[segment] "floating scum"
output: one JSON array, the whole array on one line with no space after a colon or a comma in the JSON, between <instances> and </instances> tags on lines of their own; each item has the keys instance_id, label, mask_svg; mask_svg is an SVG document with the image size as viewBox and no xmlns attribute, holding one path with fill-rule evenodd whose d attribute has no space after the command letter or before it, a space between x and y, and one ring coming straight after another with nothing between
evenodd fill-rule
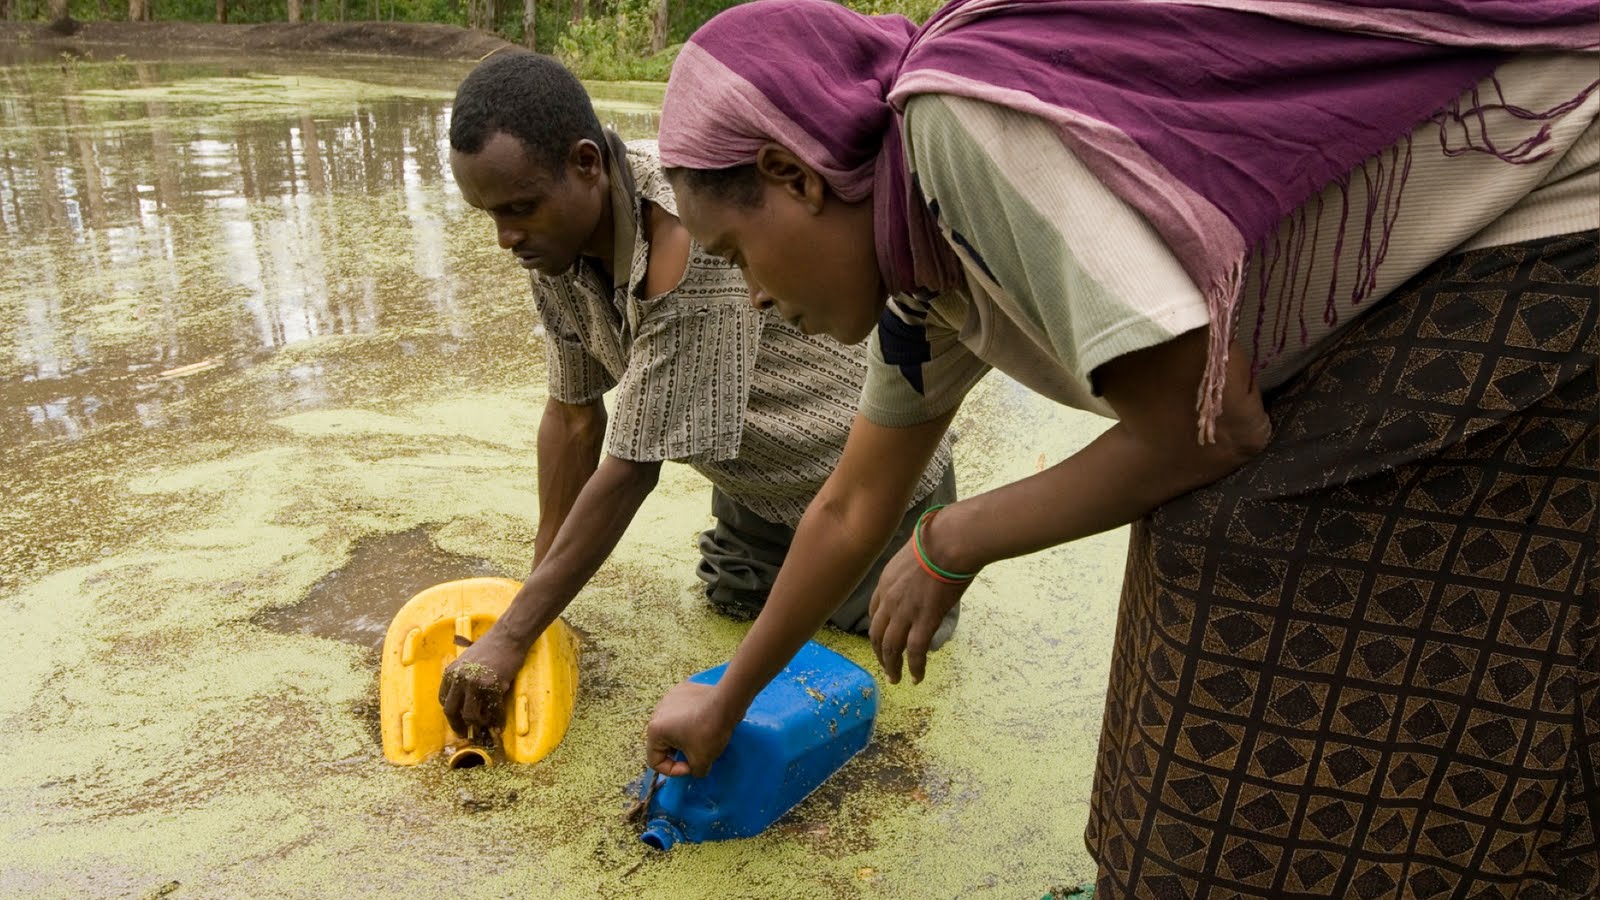
<instances>
[{"instance_id":1,"label":"floating scum","mask_svg":"<svg viewBox=\"0 0 1600 900\"><path fill-rule=\"evenodd\" d=\"M330 884L365 884L376 890L469 884L484 892L549 888L558 896L589 896L603 886L666 890L691 880L708 896L817 896L817 891L895 896L914 885L970 886L990 876L1029 887L1071 874L994 860L1049 819L1070 822L1083 795L1040 797L1026 772L1043 764L1086 773L1100 691L1089 659L1077 679L1039 679L1017 645L1034 632L1006 635L996 617L980 616L981 636L915 706L888 697L875 740L886 748L836 775L844 790L822 793L766 836L712 850L680 848L671 862L650 861L623 880L645 851L621 817L624 784L638 774L637 737L654 688L727 654L742 628L710 619L672 573L693 550L687 539L705 508L698 490L655 500L643 513L658 524L568 614L575 625L607 640L588 642L576 718L561 747L539 767L503 767L467 778L436 768L395 769L382 761L375 732L375 659L361 647L306 636L274 634L245 624L258 611L296 602L318 580L340 567L358 537L442 521L440 544L516 565L528 536L526 495L498 489L506 472L525 472L529 447L479 438L467 466L426 465L442 419L480 423L505 408L506 396L489 393L444 404L348 416L340 429L334 411L272 422L265 446L207 461L157 464L126 480L126 502L163 510L149 538L92 566L70 568L30 585L5 602L18 630L45 651L17 656L0 691L0 714L14 726L0 740L11 864L0 880L3 889L142 887L174 879L212 895L239 895L261 885L308 895ZM1017 572L1013 590L1019 594L1066 582L1111 589L1118 549L1114 540L1065 571ZM1038 709L1053 711L1079 755L1062 758L1060 732L1031 720ZM972 726L1012 730L977 753L963 735ZM1051 631L1041 603L1018 610L1020 623ZM839 638L830 642L863 665L871 661L863 642ZM947 840L958 848L927 858L926 842ZM62 859L85 866L81 877L56 868Z\"/></svg>"}]
</instances>

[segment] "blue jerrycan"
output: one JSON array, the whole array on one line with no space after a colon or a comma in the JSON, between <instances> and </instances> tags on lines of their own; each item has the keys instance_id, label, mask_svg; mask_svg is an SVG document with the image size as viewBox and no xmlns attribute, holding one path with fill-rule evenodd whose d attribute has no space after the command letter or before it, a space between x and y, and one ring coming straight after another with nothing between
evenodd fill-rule
<instances>
[{"instance_id":1,"label":"blue jerrycan","mask_svg":"<svg viewBox=\"0 0 1600 900\"><path fill-rule=\"evenodd\" d=\"M698 842L756 836L817 788L868 743L879 702L873 677L863 668L815 642L808 642L781 673L757 695L745 717L735 728L726 749L703 778L688 776L666 778L652 795L646 792L644 843L665 851L680 841ZM726 669L726 663L692 676L689 681L715 685ZM647 769L644 784L660 777Z\"/></svg>"}]
</instances>

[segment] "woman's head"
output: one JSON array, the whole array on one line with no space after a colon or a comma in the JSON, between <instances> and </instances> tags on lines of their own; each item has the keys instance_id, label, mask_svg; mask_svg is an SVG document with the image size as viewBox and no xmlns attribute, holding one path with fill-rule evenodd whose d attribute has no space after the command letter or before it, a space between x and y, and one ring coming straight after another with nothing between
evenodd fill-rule
<instances>
[{"instance_id":1,"label":"woman's head","mask_svg":"<svg viewBox=\"0 0 1600 900\"><path fill-rule=\"evenodd\" d=\"M664 101L660 137L661 156L678 197L682 223L701 243L742 265L757 300L765 299L807 328L852 343L866 337L886 296L877 238L887 237L874 222L874 201L883 173L882 148L893 117L886 99L899 59L915 28L901 16L866 17L827 0L760 0L728 9L701 28L678 56Z\"/></svg>"},{"instance_id":2,"label":"woman's head","mask_svg":"<svg viewBox=\"0 0 1600 900\"><path fill-rule=\"evenodd\" d=\"M855 343L865 338L875 324L885 298L873 241L873 215L870 201L846 202L829 188L822 177L790 150L774 143L765 146L752 164L716 170L669 169L667 175L677 195L679 218L692 235L709 251L738 265L750 286L752 301L761 308L772 307L786 319L809 334L825 333L842 342Z\"/></svg>"}]
</instances>

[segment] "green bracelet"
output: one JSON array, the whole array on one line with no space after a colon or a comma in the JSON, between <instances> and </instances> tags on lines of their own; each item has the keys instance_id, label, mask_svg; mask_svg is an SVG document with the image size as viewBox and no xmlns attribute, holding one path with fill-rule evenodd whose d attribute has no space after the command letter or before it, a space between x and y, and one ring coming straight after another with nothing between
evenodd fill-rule
<instances>
[{"instance_id":1,"label":"green bracelet","mask_svg":"<svg viewBox=\"0 0 1600 900\"><path fill-rule=\"evenodd\" d=\"M936 512L944 508L947 504L937 504L926 509L919 517L915 526L913 543L915 552L920 560L930 571L954 582L965 582L970 581L976 577L977 573L957 573L946 570L938 566L928 557L923 546L922 534L925 522Z\"/></svg>"}]
</instances>

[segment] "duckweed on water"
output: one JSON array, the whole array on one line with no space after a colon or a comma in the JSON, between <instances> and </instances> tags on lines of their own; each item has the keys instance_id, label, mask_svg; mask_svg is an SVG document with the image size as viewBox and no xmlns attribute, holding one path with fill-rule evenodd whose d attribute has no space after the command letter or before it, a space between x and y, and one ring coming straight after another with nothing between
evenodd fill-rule
<instances>
[{"instance_id":1,"label":"duckweed on water","mask_svg":"<svg viewBox=\"0 0 1600 900\"><path fill-rule=\"evenodd\" d=\"M449 100L454 92L306 75L289 75L256 73L244 76L220 76L135 87L99 88L81 91L65 99L104 102L158 102L214 105L223 114L234 117L251 110L280 114L331 105L343 106L397 97L427 100Z\"/></svg>"}]
</instances>

